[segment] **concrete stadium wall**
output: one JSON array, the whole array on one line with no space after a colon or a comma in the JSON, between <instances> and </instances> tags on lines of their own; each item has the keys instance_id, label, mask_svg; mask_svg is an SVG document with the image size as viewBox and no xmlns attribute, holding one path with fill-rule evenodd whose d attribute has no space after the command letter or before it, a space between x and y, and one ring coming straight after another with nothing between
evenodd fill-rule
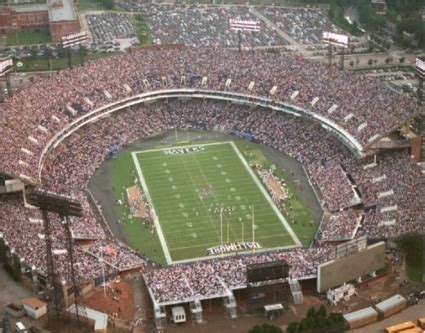
<instances>
[{"instance_id":1,"label":"concrete stadium wall","mask_svg":"<svg viewBox=\"0 0 425 333\"><path fill-rule=\"evenodd\" d=\"M385 253L386 247L384 242L380 242L366 248L367 249L348 256L329 261L318 266L317 289L318 292L322 292L339 286L346 282L351 281L357 278L371 273L385 267Z\"/></svg>"}]
</instances>

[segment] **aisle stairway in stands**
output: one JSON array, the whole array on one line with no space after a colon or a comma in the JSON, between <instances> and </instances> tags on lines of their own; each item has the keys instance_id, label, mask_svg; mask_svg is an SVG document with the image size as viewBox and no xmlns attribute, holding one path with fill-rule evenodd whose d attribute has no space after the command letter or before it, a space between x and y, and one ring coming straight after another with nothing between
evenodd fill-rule
<instances>
[{"instance_id":1,"label":"aisle stairway in stands","mask_svg":"<svg viewBox=\"0 0 425 333\"><path fill-rule=\"evenodd\" d=\"M298 280L296 279L290 279L289 282L290 289L292 294L293 298L295 304L302 304L304 300L304 299L301 287Z\"/></svg>"}]
</instances>

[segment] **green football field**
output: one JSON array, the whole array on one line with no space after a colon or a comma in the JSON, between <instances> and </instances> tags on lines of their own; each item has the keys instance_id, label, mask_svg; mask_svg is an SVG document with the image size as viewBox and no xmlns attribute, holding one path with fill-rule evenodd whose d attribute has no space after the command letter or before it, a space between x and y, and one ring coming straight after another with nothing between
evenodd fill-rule
<instances>
[{"instance_id":1,"label":"green football field","mask_svg":"<svg viewBox=\"0 0 425 333\"><path fill-rule=\"evenodd\" d=\"M275 205L257 177L233 142L219 142L215 143L163 148L132 152L133 162L144 193L154 212L154 221L167 263L206 257L207 249L224 243L239 242L249 242L253 239L266 249L300 245L299 240Z\"/></svg>"}]
</instances>

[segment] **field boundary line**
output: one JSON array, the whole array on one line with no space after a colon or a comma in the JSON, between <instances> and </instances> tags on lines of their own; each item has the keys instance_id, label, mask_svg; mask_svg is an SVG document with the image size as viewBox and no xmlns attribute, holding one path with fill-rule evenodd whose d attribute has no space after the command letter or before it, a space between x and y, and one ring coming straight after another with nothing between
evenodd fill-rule
<instances>
[{"instance_id":1,"label":"field boundary line","mask_svg":"<svg viewBox=\"0 0 425 333\"><path fill-rule=\"evenodd\" d=\"M149 192L148 187L145 181L139 162L137 158L137 152L131 152L132 156L140 182L148 202L151 207L151 209L153 216L154 223L157 231L160 242L163 249L164 255L168 264L172 264L173 262L171 258L169 250L163 233L159 221L159 219L155 210L153 202Z\"/></svg>"},{"instance_id":2,"label":"field boundary line","mask_svg":"<svg viewBox=\"0 0 425 333\"><path fill-rule=\"evenodd\" d=\"M287 231L290 235L297 246L302 246L302 244L282 214L276 206L270 196L249 165L245 158L244 158L234 142L233 141L229 141L230 144L239 158L258 187L268 202L279 219Z\"/></svg>"}]
</instances>

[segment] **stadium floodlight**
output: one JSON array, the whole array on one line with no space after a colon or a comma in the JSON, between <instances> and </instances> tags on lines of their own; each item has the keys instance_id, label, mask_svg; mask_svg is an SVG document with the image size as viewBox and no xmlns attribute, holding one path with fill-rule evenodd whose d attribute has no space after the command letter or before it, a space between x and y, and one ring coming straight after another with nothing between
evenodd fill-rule
<instances>
[{"instance_id":1,"label":"stadium floodlight","mask_svg":"<svg viewBox=\"0 0 425 333\"><path fill-rule=\"evenodd\" d=\"M418 105L420 106L422 105L423 95L423 83L425 79L425 57L423 56L421 57L417 57L415 61L415 73L419 80L418 91L417 89L418 97Z\"/></svg>"},{"instance_id":2,"label":"stadium floodlight","mask_svg":"<svg viewBox=\"0 0 425 333\"><path fill-rule=\"evenodd\" d=\"M7 57L1 57L0 60L0 76L4 76L11 72L13 64L13 61L11 57L9 56Z\"/></svg>"},{"instance_id":3,"label":"stadium floodlight","mask_svg":"<svg viewBox=\"0 0 425 333\"><path fill-rule=\"evenodd\" d=\"M236 31L244 31L255 32L259 32L261 24L260 20L245 20L235 19L231 19L229 20L230 28L231 30Z\"/></svg>"},{"instance_id":4,"label":"stadium floodlight","mask_svg":"<svg viewBox=\"0 0 425 333\"><path fill-rule=\"evenodd\" d=\"M73 216L82 217L82 207L80 203L76 200L68 196L62 195L48 191L37 189L31 192L28 199L29 203L34 206L38 207L42 210L56 213L62 216Z\"/></svg>"},{"instance_id":5,"label":"stadium floodlight","mask_svg":"<svg viewBox=\"0 0 425 333\"><path fill-rule=\"evenodd\" d=\"M4 90L4 94L6 91L10 95L12 91L11 86L10 74L13 68L13 61L11 57L9 56L0 56L0 78L5 77L6 81L7 89ZM0 101L2 101L4 97L2 92L1 91L3 89L0 89L0 97Z\"/></svg>"},{"instance_id":6,"label":"stadium floodlight","mask_svg":"<svg viewBox=\"0 0 425 333\"><path fill-rule=\"evenodd\" d=\"M76 33L62 37L62 46L67 49L68 64L69 68L72 68L70 47L71 48L73 46L84 43L88 41L88 36L86 31Z\"/></svg>"},{"instance_id":7,"label":"stadium floodlight","mask_svg":"<svg viewBox=\"0 0 425 333\"><path fill-rule=\"evenodd\" d=\"M337 46L345 48L348 48L348 36L346 35L333 33L331 32L322 32L322 40L327 43Z\"/></svg>"},{"instance_id":8,"label":"stadium floodlight","mask_svg":"<svg viewBox=\"0 0 425 333\"><path fill-rule=\"evenodd\" d=\"M88 41L88 36L86 31L82 31L84 32L81 32L65 36L62 37L62 44L64 48L68 48Z\"/></svg>"},{"instance_id":9,"label":"stadium floodlight","mask_svg":"<svg viewBox=\"0 0 425 333\"><path fill-rule=\"evenodd\" d=\"M332 63L332 46L339 47L341 47L341 69L345 68L344 67L344 49L348 48L349 44L349 39L347 35L339 34L323 31L322 34L322 40L323 42L328 44L329 48L329 64L331 67Z\"/></svg>"},{"instance_id":10,"label":"stadium floodlight","mask_svg":"<svg viewBox=\"0 0 425 333\"><path fill-rule=\"evenodd\" d=\"M70 225L68 217L71 216L82 217L82 207L81 203L71 197L45 190L39 189L34 189L29 194L28 203L40 209L42 213L44 234L44 238L46 243L47 277L48 283L53 286L54 305L56 312L56 317L59 318L59 309L60 305L59 296L60 292L53 280L57 277L55 273L53 254L64 254L64 250L69 253L70 261L72 284L73 282L73 290L77 290L76 287L73 257L73 250L71 238ZM66 249L52 250L52 244L50 223L49 219L48 212L57 213L62 219L65 218L65 222L64 224L69 247ZM77 291L74 300L76 307L78 307L77 300ZM77 321L78 319L78 309L77 311Z\"/></svg>"},{"instance_id":11,"label":"stadium floodlight","mask_svg":"<svg viewBox=\"0 0 425 333\"><path fill-rule=\"evenodd\" d=\"M261 21L259 20L247 20L235 19L231 19L229 20L230 30L236 31L238 35L238 49L239 53L241 50L241 31L249 32L253 33L255 32L259 32L261 28ZM252 49L253 51L253 47L252 45Z\"/></svg>"},{"instance_id":12,"label":"stadium floodlight","mask_svg":"<svg viewBox=\"0 0 425 333\"><path fill-rule=\"evenodd\" d=\"M425 78L425 57L417 57L415 61L415 70L416 74L420 79L424 80Z\"/></svg>"}]
</instances>

